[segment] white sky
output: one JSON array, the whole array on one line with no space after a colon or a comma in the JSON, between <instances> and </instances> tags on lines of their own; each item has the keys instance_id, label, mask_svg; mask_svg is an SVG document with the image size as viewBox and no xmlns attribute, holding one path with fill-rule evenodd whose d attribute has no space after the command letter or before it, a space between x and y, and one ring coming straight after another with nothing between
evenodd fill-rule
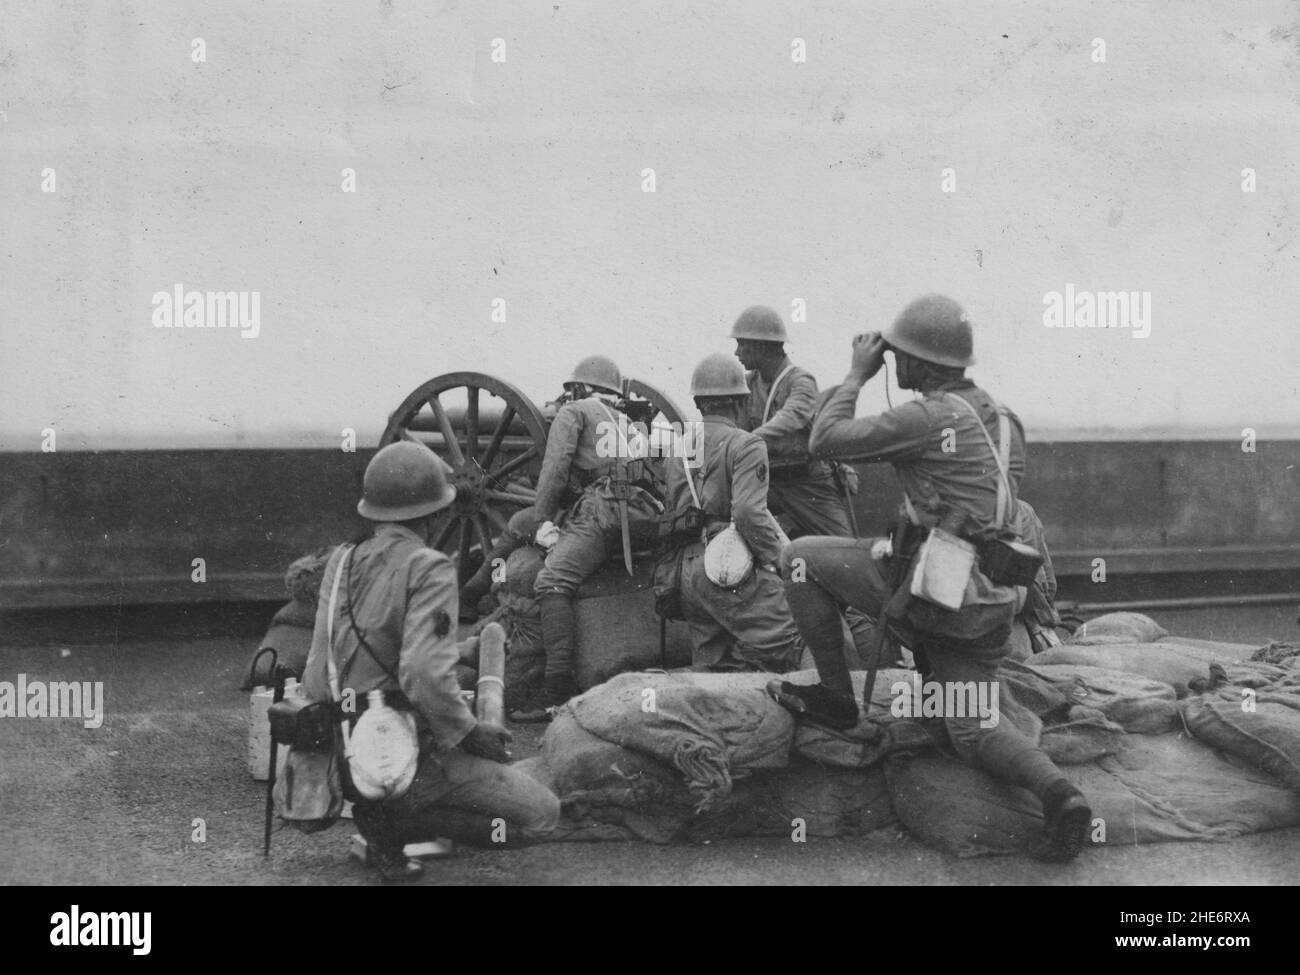
<instances>
[{"instance_id":1,"label":"white sky","mask_svg":"<svg viewBox=\"0 0 1300 975\"><path fill-rule=\"evenodd\" d=\"M732 347L727 328L745 305L808 303L789 350L827 385L843 376L852 334L885 325L915 294L939 289L964 302L977 326L975 378L1019 412L1037 440L1061 432L1171 430L1180 436L1300 435L1300 243L1300 15L1291 3L1010 4L546 3L160 3L82 5L65 1L9 7L0 33L0 450L38 450L43 427L58 429L60 448L337 445L342 426L373 444L389 412L422 380L467 368L510 380L541 402L582 355L601 351L687 405L686 380L699 357ZM155 330L150 297L181 282L187 289L261 292L261 335L248 341L232 330ZM1069 283L1082 290L1152 292L1152 332L1045 329L1042 296ZM807 63L791 63L791 38L807 40ZM342 168L356 169L358 193L340 192ZM944 167L956 170L957 193L939 191ZM57 193L39 191L44 168L57 171ZM488 320L496 297L506 299L507 323ZM655 168L657 192L642 193L641 170ZM1241 192L1245 167L1257 170L1258 192ZM193 37L205 39L207 63L190 60ZM1091 60L1093 37L1106 40L1106 63ZM862 406L884 407L883 392L869 387ZM496 37L506 40L506 63L490 60Z\"/></svg>"}]
</instances>

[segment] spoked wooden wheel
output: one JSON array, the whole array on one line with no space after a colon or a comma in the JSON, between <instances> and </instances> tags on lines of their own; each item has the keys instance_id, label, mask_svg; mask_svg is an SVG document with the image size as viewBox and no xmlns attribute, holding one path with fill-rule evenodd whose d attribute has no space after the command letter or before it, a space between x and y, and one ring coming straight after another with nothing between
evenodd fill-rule
<instances>
[{"instance_id":1,"label":"spoked wooden wheel","mask_svg":"<svg viewBox=\"0 0 1300 975\"><path fill-rule=\"evenodd\" d=\"M477 372L455 372L436 377L413 391L391 416L380 443L381 447L408 438L429 447L447 464L458 495L453 505L436 516L431 542L457 563L459 581L463 584L477 568L516 511L535 502L535 487L545 450L548 424L536 406L512 384Z\"/></svg>"},{"instance_id":2,"label":"spoked wooden wheel","mask_svg":"<svg viewBox=\"0 0 1300 975\"><path fill-rule=\"evenodd\" d=\"M667 448L670 444L667 438L682 432L685 417L681 410L668 396L652 386L639 380L629 378L624 382L625 390L626 410L631 421L644 424L653 448Z\"/></svg>"}]
</instances>

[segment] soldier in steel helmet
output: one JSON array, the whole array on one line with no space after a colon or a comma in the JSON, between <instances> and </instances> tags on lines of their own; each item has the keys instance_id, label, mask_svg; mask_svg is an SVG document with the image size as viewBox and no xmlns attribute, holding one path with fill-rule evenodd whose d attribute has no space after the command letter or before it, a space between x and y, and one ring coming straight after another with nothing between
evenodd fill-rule
<instances>
[{"instance_id":1,"label":"soldier in steel helmet","mask_svg":"<svg viewBox=\"0 0 1300 975\"><path fill-rule=\"evenodd\" d=\"M925 678L942 683L978 686L998 682L997 668L1006 655L1013 617L1025 598L1025 589L989 578L984 556L999 540L1014 537L1018 513L1016 492L1025 469L1025 438L1019 419L963 374L973 362L972 328L961 306L943 295L926 295L909 304L884 334L872 332L854 338L850 374L829 396L814 422L809 446L815 456L892 463L903 488L906 517L886 559L879 541L806 536L793 542L784 555L790 609L815 659L821 683L802 688L783 681L770 687L779 702L806 718L838 729L855 727L860 715L841 651L840 610L853 606L883 623L911 648ZM1064 861L1079 854L1092 815L1085 798L1042 751L1009 721L987 720L978 715L944 714L944 724L955 751L965 759L1039 796L1044 808L1045 834L1040 856ZM970 567L959 608L953 609L911 593L919 566L918 549L936 529L958 536L981 554ZM900 387L916 390L921 397L878 416L854 418L861 387L881 370L886 350L893 350Z\"/></svg>"},{"instance_id":2,"label":"soldier in steel helmet","mask_svg":"<svg viewBox=\"0 0 1300 975\"><path fill-rule=\"evenodd\" d=\"M730 333L736 344L736 356L747 371L746 379L750 393L739 424L763 439L767 447L770 465L768 506L790 539L811 535L857 537L851 506L859 478L851 466L811 456L807 446L818 398L818 384L811 373L792 362L784 347L789 338L783 319L775 309L756 305L742 311ZM875 648L871 620L852 608L845 615L861 663L866 665Z\"/></svg>"},{"instance_id":3,"label":"soldier in steel helmet","mask_svg":"<svg viewBox=\"0 0 1300 975\"><path fill-rule=\"evenodd\" d=\"M374 524L373 534L355 544L338 547L324 569L312 643L303 677L305 694L313 701L332 701L327 664L331 652L338 671L339 691L355 704L352 721L364 710L368 692L381 689L389 706L415 712L421 750L415 779L403 797L382 801L367 801L345 783L345 795L354 802L354 822L367 842L368 859L388 881L418 878L422 865L404 856L403 845L444 836L474 845L499 846L499 823L504 820L507 846L545 836L558 824L559 802L549 789L508 765L507 730L477 721L462 697L454 669L459 657L454 619L458 600L455 568L446 556L429 545L434 516L453 502L456 493L439 458L422 445L403 441L380 449L366 468L358 512ZM329 596L340 573L333 646L329 646Z\"/></svg>"},{"instance_id":4,"label":"soldier in steel helmet","mask_svg":"<svg viewBox=\"0 0 1300 975\"><path fill-rule=\"evenodd\" d=\"M776 568L781 549L789 541L766 506L769 475L767 449L762 439L739 428L749 393L742 365L734 356L721 353L703 359L693 372L690 391L703 417L696 439L694 456L687 457L684 443L677 446L667 468L666 552L656 567L655 590L661 613L687 622L693 644L693 663L698 669L788 671L797 667L803 648ZM709 578L705 566L705 542L733 523L752 555L754 571L734 586L719 585Z\"/></svg>"},{"instance_id":5,"label":"soldier in steel helmet","mask_svg":"<svg viewBox=\"0 0 1300 975\"><path fill-rule=\"evenodd\" d=\"M577 693L576 673L577 629L573 602L579 585L621 550L630 571L632 551L650 546L655 538L662 504L654 492L654 478L645 459L650 452L643 435L618 408L623 379L616 363L602 355L582 359L565 385L570 397L551 422L534 504L511 517L506 534L469 585L480 586L492 563L523 543L534 541L549 550L533 587L541 613L542 642L546 658L543 685L509 714L514 722L547 721L552 710Z\"/></svg>"}]
</instances>

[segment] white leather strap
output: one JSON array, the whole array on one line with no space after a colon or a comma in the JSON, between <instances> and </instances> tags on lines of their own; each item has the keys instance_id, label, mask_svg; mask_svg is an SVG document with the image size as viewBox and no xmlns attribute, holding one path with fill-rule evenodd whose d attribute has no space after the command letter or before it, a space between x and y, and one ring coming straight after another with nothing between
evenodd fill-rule
<instances>
[{"instance_id":1,"label":"white leather strap","mask_svg":"<svg viewBox=\"0 0 1300 975\"><path fill-rule=\"evenodd\" d=\"M354 546L346 546L340 560L333 580L328 608L327 623L327 645L326 652L328 671L328 683L333 700L337 705L342 700L339 685L339 675L334 653L334 625L341 581L349 565ZM348 724L345 720L341 725L345 749L349 743L349 733Z\"/></svg>"},{"instance_id":2,"label":"white leather strap","mask_svg":"<svg viewBox=\"0 0 1300 975\"><path fill-rule=\"evenodd\" d=\"M1009 420L1004 407L996 404L999 416L999 435L1000 447L994 443L977 411L964 397L950 393L949 395L958 400L974 418L992 453L999 472L999 480L996 513L995 518L999 527L1004 526L1007 517L1011 490L1009 480L1010 433Z\"/></svg>"},{"instance_id":3,"label":"white leather strap","mask_svg":"<svg viewBox=\"0 0 1300 975\"><path fill-rule=\"evenodd\" d=\"M696 508L703 510L702 502L696 488L690 467L687 461L684 437L678 439L678 451L691 495ZM700 443L698 448L701 461L703 456L703 447ZM697 435L697 444L699 439Z\"/></svg>"},{"instance_id":4,"label":"white leather strap","mask_svg":"<svg viewBox=\"0 0 1300 975\"><path fill-rule=\"evenodd\" d=\"M762 421L762 423L766 423L770 417L771 408L778 385L795 367L793 362L785 367L775 378L769 390L765 405Z\"/></svg>"}]
</instances>

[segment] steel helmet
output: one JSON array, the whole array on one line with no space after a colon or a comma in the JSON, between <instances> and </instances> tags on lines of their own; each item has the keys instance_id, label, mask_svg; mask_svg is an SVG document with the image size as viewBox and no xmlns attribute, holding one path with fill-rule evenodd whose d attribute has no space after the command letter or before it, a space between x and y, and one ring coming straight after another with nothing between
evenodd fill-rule
<instances>
[{"instance_id":1,"label":"steel helmet","mask_svg":"<svg viewBox=\"0 0 1300 975\"><path fill-rule=\"evenodd\" d=\"M783 320L779 313L770 307L756 305L748 308L738 317L732 329L730 337L734 339L745 339L783 343L789 340Z\"/></svg>"},{"instance_id":2,"label":"steel helmet","mask_svg":"<svg viewBox=\"0 0 1300 975\"><path fill-rule=\"evenodd\" d=\"M735 356L727 353L715 353L702 360L696 367L691 378L690 393L692 397L716 396L720 397L745 395L749 393L744 367Z\"/></svg>"},{"instance_id":3,"label":"steel helmet","mask_svg":"<svg viewBox=\"0 0 1300 975\"><path fill-rule=\"evenodd\" d=\"M883 333L883 338L891 347L928 362L951 367L966 367L974 364L972 328L968 319L958 303L943 295L929 294L912 301Z\"/></svg>"},{"instance_id":4,"label":"steel helmet","mask_svg":"<svg viewBox=\"0 0 1300 975\"><path fill-rule=\"evenodd\" d=\"M448 482L446 464L425 446L409 441L401 441L387 446L378 451L366 468L363 483L363 496L357 506L358 513L372 521L389 522L410 520L433 513L449 506L456 497L456 488Z\"/></svg>"},{"instance_id":5,"label":"steel helmet","mask_svg":"<svg viewBox=\"0 0 1300 975\"><path fill-rule=\"evenodd\" d=\"M609 357L594 355L581 360L574 369L572 374L565 384L578 383L601 388L614 393L621 393L623 384L619 368Z\"/></svg>"}]
</instances>

